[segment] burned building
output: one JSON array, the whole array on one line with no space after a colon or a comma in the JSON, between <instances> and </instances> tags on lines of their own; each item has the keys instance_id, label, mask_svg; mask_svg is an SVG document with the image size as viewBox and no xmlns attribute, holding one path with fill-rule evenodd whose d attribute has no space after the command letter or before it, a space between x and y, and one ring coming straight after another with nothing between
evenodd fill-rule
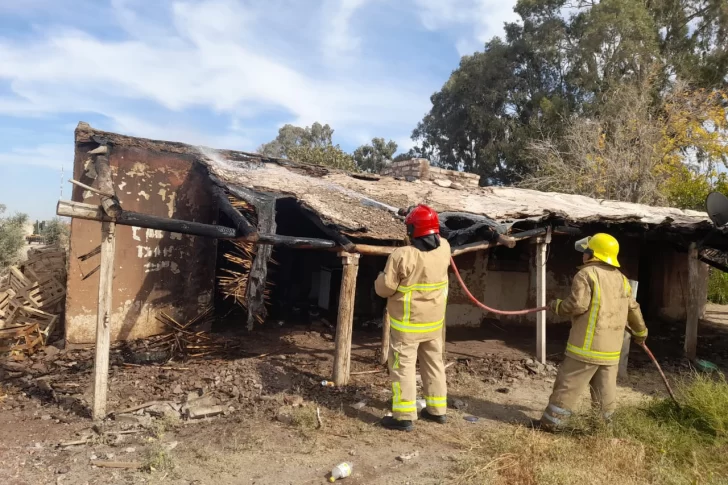
<instances>
[{"instance_id":1,"label":"burned building","mask_svg":"<svg viewBox=\"0 0 728 485\"><path fill-rule=\"evenodd\" d=\"M231 150L213 150L179 143L142 139L99 131L82 122L76 129L74 179L91 186L95 176L89 152L101 144L107 146L115 193L124 211L227 228L229 237L209 238L130 225L117 226L110 330L113 341L146 337L166 331L157 317L161 311L183 321L214 304L220 319L243 328L271 322L323 318L334 324L339 311L343 253L358 256L354 305L354 322L381 321L384 302L373 294L373 282L385 263L387 254L402 243L405 233L400 210L424 202L442 214L442 230L451 242L458 267L471 292L489 306L506 310L534 307L539 300L565 295L582 256L572 249L575 239L603 230L620 240L623 272L639 283L638 298L648 319L688 321L695 330L706 303L708 264L724 269L719 256L726 247L722 233L717 233L704 213L505 187L477 187L477 176L437 169L421 159L393 163L384 175L354 174ZM97 221L75 218L72 223L65 334L69 343L93 343L97 320L99 230ZM453 280L450 287L446 326L480 326L485 319L498 318L513 324L536 321L534 316L496 317L473 305ZM495 228L521 239L514 249L482 243L482 231ZM239 224L252 226L258 233L286 237L292 244L270 245L261 240L239 238ZM72 201L99 206L99 195L77 185ZM295 243L297 237L331 242L315 247ZM228 201L239 213L225 211Z\"/></svg>"}]
</instances>

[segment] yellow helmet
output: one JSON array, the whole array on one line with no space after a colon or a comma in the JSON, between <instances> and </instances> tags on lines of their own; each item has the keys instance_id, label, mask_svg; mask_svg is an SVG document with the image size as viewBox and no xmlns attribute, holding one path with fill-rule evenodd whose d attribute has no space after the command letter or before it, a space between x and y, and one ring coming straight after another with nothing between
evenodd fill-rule
<instances>
[{"instance_id":1,"label":"yellow helmet","mask_svg":"<svg viewBox=\"0 0 728 485\"><path fill-rule=\"evenodd\" d=\"M614 267L621 267L617 259L619 251L619 243L613 236L603 233L599 233L591 237L587 237L580 240L575 243L575 249L580 252L585 253Z\"/></svg>"}]
</instances>

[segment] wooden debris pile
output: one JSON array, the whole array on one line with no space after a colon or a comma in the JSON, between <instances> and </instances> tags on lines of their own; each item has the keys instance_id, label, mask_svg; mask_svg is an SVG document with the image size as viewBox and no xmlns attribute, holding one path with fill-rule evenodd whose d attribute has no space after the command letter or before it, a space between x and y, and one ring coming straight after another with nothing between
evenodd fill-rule
<instances>
[{"instance_id":1,"label":"wooden debris pile","mask_svg":"<svg viewBox=\"0 0 728 485\"><path fill-rule=\"evenodd\" d=\"M222 357L239 348L239 342L228 337L212 334L199 328L208 328L214 316L214 308L210 306L188 322L181 323L165 312L161 312L156 318L169 328L169 333L145 339L140 341L141 349L138 344L135 350L126 350L129 357L133 356L134 360L132 363L141 365L151 363L157 363L174 357L184 360L191 358L210 357ZM125 360L129 361L126 355Z\"/></svg>"},{"instance_id":2,"label":"wooden debris pile","mask_svg":"<svg viewBox=\"0 0 728 485\"><path fill-rule=\"evenodd\" d=\"M66 264L66 254L63 249L56 247L29 249L27 260L20 266L12 266L8 268L7 273L0 281L0 352L21 351L33 354L38 345L44 345L55 329L63 312L65 300Z\"/></svg>"},{"instance_id":3,"label":"wooden debris pile","mask_svg":"<svg viewBox=\"0 0 728 485\"><path fill-rule=\"evenodd\" d=\"M218 276L218 287L225 299L231 299L243 308L247 308L247 295L249 275L256 252L256 246L248 241L228 241L232 246L222 254L229 267L220 268ZM229 199L233 207L237 209L250 223L253 227L257 227L257 218L254 207L243 200L230 196ZM269 303L271 282L267 281L264 296L265 302ZM257 315L259 322L263 324L261 315ZM275 260L270 260L268 264L276 264Z\"/></svg>"}]
</instances>

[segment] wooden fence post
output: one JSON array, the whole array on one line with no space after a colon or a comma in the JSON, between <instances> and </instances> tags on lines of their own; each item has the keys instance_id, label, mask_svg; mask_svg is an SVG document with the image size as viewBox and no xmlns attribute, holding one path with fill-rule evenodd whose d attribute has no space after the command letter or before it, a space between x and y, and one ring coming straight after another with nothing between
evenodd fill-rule
<instances>
[{"instance_id":1,"label":"wooden fence post","mask_svg":"<svg viewBox=\"0 0 728 485\"><path fill-rule=\"evenodd\" d=\"M697 346L699 321L702 316L703 306L707 297L707 290L708 266L699 260L699 250L696 243L692 243L689 248L688 261L688 284L689 290L688 301L686 302L687 310L687 317L685 337L685 352L688 359L693 360L697 357Z\"/></svg>"},{"instance_id":2,"label":"wooden fence post","mask_svg":"<svg viewBox=\"0 0 728 485\"><path fill-rule=\"evenodd\" d=\"M92 414L94 420L100 420L105 418L106 414L110 344L110 327L112 312L112 289L115 246L115 222L102 222L102 230L100 259L98 303L94 373L94 397Z\"/></svg>"},{"instance_id":3,"label":"wooden fence post","mask_svg":"<svg viewBox=\"0 0 728 485\"><path fill-rule=\"evenodd\" d=\"M538 238L536 246L536 306L541 307L546 305L546 259L547 251L551 238L550 231L545 238ZM547 315L545 311L539 311L536 316L537 323L536 348L536 358L539 363L545 364L547 356L546 345L546 321Z\"/></svg>"},{"instance_id":4,"label":"wooden fence post","mask_svg":"<svg viewBox=\"0 0 728 485\"><path fill-rule=\"evenodd\" d=\"M354 306L356 289L356 282L359 264L359 254L341 252L343 268L339 302L335 347L333 381L336 386L342 386L347 384L350 376L350 364L352 340L352 333Z\"/></svg>"}]
</instances>

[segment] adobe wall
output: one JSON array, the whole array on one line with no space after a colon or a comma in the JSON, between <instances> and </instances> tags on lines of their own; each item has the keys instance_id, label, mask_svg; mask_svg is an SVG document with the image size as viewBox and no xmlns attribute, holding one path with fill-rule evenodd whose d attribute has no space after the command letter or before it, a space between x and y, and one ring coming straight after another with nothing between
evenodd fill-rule
<instances>
[{"instance_id":1,"label":"adobe wall","mask_svg":"<svg viewBox=\"0 0 728 485\"><path fill-rule=\"evenodd\" d=\"M668 245L654 244L649 261L650 281L649 291L650 297L650 305L646 311L662 319L681 322L687 320L687 303L690 293L688 274L688 254L684 252L678 252ZM704 315L707 298L708 266L700 262L700 280L702 284L699 289L702 302L700 314Z\"/></svg>"},{"instance_id":2,"label":"adobe wall","mask_svg":"<svg viewBox=\"0 0 728 485\"><path fill-rule=\"evenodd\" d=\"M163 311L183 323L212 302L216 256L216 240L120 225L116 229L111 328L111 340L137 339L161 333L165 328L155 317ZM214 223L217 216L205 170L189 157L181 154L166 153L133 147L112 146L109 157L115 189L123 209L147 214L205 223ZM95 339L99 275L97 270L101 257L97 254L82 262L79 257L93 251L100 243L100 222L74 219L71 225L70 252L67 289L65 336L68 343L93 343ZM94 181L87 170L94 170L87 152L98 144L76 142L73 178L90 186ZM72 197L74 201L99 204L99 197L75 186Z\"/></svg>"},{"instance_id":3,"label":"adobe wall","mask_svg":"<svg viewBox=\"0 0 728 485\"><path fill-rule=\"evenodd\" d=\"M627 278L639 282L638 297L648 322L656 323L661 319L684 322L686 318L687 276L687 254L678 252L671 246L645 243L634 240L622 240L620 256L621 269ZM502 247L455 258L465 283L473 294L487 305L501 310L517 310L536 306L535 261L534 245L522 242L513 251ZM568 296L571 288L571 282L581 263L581 254L573 249L573 239L555 236L548 252L546 277L547 301ZM498 320L504 323L535 323L535 315L519 316L506 316L487 314L476 306L464 295L455 278L451 276L447 315L447 325L452 326L479 326L484 318ZM703 313L707 294L707 270L701 275L702 287ZM569 320L548 314L548 324Z\"/></svg>"}]
</instances>

